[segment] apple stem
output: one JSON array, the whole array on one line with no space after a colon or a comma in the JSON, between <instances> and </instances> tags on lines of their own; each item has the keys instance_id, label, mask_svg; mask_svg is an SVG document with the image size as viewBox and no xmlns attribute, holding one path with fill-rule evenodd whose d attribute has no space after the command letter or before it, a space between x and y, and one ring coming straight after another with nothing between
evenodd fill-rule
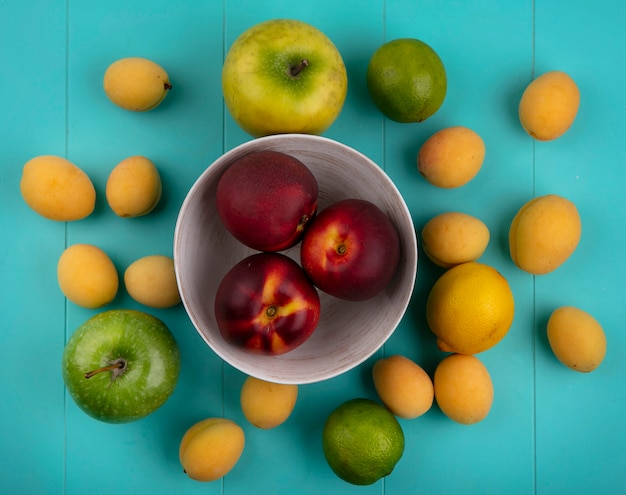
<instances>
[{"instance_id":1,"label":"apple stem","mask_svg":"<svg viewBox=\"0 0 626 495\"><path fill-rule=\"evenodd\" d=\"M172 89L172 85L168 82L165 82L164 84L164 88L167 92L167 90L171 90Z\"/></svg>"},{"instance_id":2,"label":"apple stem","mask_svg":"<svg viewBox=\"0 0 626 495\"><path fill-rule=\"evenodd\" d=\"M84 378L88 379L102 372L113 371L112 375L112 379L114 379L122 373L126 367L126 361L120 358L110 362L110 365L93 370L89 372L85 373Z\"/></svg>"},{"instance_id":3,"label":"apple stem","mask_svg":"<svg viewBox=\"0 0 626 495\"><path fill-rule=\"evenodd\" d=\"M295 77L303 70L309 65L309 63L308 59L302 59L300 63L296 66L291 67L290 72L291 76Z\"/></svg>"}]
</instances>

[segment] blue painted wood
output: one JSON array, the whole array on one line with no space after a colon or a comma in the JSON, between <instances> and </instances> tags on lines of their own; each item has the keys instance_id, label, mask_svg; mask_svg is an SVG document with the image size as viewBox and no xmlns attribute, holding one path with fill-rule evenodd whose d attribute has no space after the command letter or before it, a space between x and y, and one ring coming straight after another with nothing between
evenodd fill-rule
<instances>
[{"instance_id":1,"label":"blue painted wood","mask_svg":"<svg viewBox=\"0 0 626 495\"><path fill-rule=\"evenodd\" d=\"M626 80L624 57L626 12L621 2L608 0L599 7L580 0L564 5L548 0L457 2L389 0L331 2L155 0L94 2L0 0L0 59L4 68L0 125L0 310L0 341L5 364L0 382L0 493L59 494L157 493L264 494L320 493L545 494L620 493L626 485L626 432L621 426L626 407L623 323L626 231L622 226L626 208L621 193L626 189L623 90ZM85 416L65 393L60 373L60 356L69 334L98 310L85 310L65 301L56 283L56 260L66 246L79 242L95 243L109 253L120 273L135 259L148 254L172 254L173 231L179 207L195 179L219 154L249 139L224 110L220 84L221 65L227 48L241 32L259 21L279 17L298 18L321 28L335 43L346 60L350 87L343 113L325 135L356 148L381 165L403 193L418 231L435 214L456 209L478 216L490 227L492 239L482 261L495 266L508 278L516 298L516 317L510 332L499 345L479 356L490 370L495 386L495 404L485 422L465 427L448 420L436 407L417 420L400 420L407 439L405 454L391 475L370 487L353 487L338 479L326 465L321 448L321 429L328 414L343 401L356 396L375 398L370 367L381 356L401 353L420 363L431 375L442 356L424 320L425 297L440 271L421 254L417 285L406 317L386 345L361 366L328 382L302 386L294 413L284 425L266 432L248 425L239 408L239 391L245 376L220 360L198 337L182 307L150 311L168 323L179 343L183 360L179 385L168 403L148 418L126 425L106 425ZM443 59L449 78L448 96L439 112L422 124L398 124L385 119L371 103L364 83L368 58L384 40L413 36L431 44ZM583 240L571 259L553 274L535 278L516 269L507 252L508 225L518 208L532 196L551 192L567 196L578 205L583 221ZM18 192L22 165L40 153L66 156L90 174L99 196L94 214L83 221L68 224L46 221L27 208ZM559 141L534 143L517 121L517 104L524 88L534 76L553 68L571 73L582 91L580 112L572 128ZM247 443L241 460L224 479L205 485L185 477L178 461L178 443L189 425L207 416L226 416L244 426ZM470 126L484 138L488 152L482 170L472 182L458 190L439 190L418 175L415 161L418 148L434 131L453 125ZM604 325L609 345L605 363L586 376L567 369L554 358L544 333L550 311L562 304L579 305ZM110 104L102 90L102 74L111 61L131 54L155 59L169 71L174 88L160 108L144 114L128 113ZM136 153L153 158L165 183L162 203L151 215L136 219L118 219L107 207L103 193L108 173L118 161ZM110 307L141 308L122 289Z\"/></svg>"}]
</instances>

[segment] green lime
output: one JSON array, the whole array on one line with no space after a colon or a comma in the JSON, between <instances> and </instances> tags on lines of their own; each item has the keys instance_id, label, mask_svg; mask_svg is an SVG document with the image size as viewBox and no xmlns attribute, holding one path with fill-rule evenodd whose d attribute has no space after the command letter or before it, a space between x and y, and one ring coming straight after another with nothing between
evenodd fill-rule
<instances>
[{"instance_id":1,"label":"green lime","mask_svg":"<svg viewBox=\"0 0 626 495\"><path fill-rule=\"evenodd\" d=\"M387 42L377 49L370 60L367 71L367 85L370 96L380 111L392 120L403 123L420 122L433 115L440 107L445 99L447 88L447 79L444 65L435 51L428 45L420 40L409 38L403 38Z\"/></svg>"},{"instance_id":2,"label":"green lime","mask_svg":"<svg viewBox=\"0 0 626 495\"><path fill-rule=\"evenodd\" d=\"M330 467L337 476L349 483L357 485L368 485L391 473L404 452L404 435L398 420L386 407L372 400L361 398L356 398L343 403L330 414L323 429L322 444L325 457Z\"/></svg>"}]
</instances>

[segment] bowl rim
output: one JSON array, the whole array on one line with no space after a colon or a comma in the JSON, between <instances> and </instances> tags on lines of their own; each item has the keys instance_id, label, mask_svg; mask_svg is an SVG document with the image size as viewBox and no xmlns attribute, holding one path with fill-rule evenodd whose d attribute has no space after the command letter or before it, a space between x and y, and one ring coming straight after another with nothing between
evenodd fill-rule
<instances>
[{"instance_id":1,"label":"bowl rim","mask_svg":"<svg viewBox=\"0 0 626 495\"><path fill-rule=\"evenodd\" d=\"M277 374L270 376L266 373L257 373L253 367L232 362L226 353L213 343L200 328L200 324L186 296L182 279L180 263L180 251L182 242L183 218L195 198L197 192L202 189L207 177L213 174L212 166L234 160L238 155L242 156L249 147L255 149L276 141L291 140L305 140L340 148L366 162L378 173L380 179L385 181L387 187L394 191L400 201L398 206L401 213L413 225L412 216L404 198L395 184L380 165L361 152L346 144L324 136L308 134L291 133L273 135L255 138L239 144L223 153L209 164L200 174L189 189L179 210L175 225L173 241L173 254L175 274L184 309L194 328L203 340L218 357L234 368L248 375L277 383L303 384L319 382L339 376L359 366L379 350L393 334L405 316L415 289L418 266L418 243L415 228L410 229L411 236L403 242L403 257L408 263L406 268L410 270L410 278L406 283L411 288L400 295L401 309L390 323L389 327L377 344L345 366L334 368L331 373L307 374L307 376L289 377ZM280 356L267 356L272 359L281 357ZM410 246L410 252L406 252L406 246Z\"/></svg>"}]
</instances>

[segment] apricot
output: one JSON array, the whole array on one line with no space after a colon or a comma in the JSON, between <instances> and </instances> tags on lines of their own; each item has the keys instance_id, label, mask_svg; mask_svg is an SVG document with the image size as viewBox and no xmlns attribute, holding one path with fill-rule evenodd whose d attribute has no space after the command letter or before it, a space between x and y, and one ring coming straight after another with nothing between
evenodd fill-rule
<instances>
[{"instance_id":1,"label":"apricot","mask_svg":"<svg viewBox=\"0 0 626 495\"><path fill-rule=\"evenodd\" d=\"M484 161L486 150L484 142L478 133L461 125L440 130L427 139L419 150L417 158L417 167L419 172L429 183L442 188L456 188L466 184L475 177L482 167Z\"/></svg>"},{"instance_id":2,"label":"apricot","mask_svg":"<svg viewBox=\"0 0 626 495\"><path fill-rule=\"evenodd\" d=\"M435 216L425 224L422 230L422 246L425 253L432 262L441 267L448 268L465 262L474 261L481 257L487 247L490 237L489 229L482 221L475 217L461 212L447 212Z\"/></svg>"},{"instance_id":3,"label":"apricot","mask_svg":"<svg viewBox=\"0 0 626 495\"><path fill-rule=\"evenodd\" d=\"M151 160L142 156L132 156L123 160L116 165L109 175L106 186L106 198L111 209L120 217L138 217L150 213L157 205L160 200L162 192L162 184L158 170Z\"/></svg>"},{"instance_id":4,"label":"apricot","mask_svg":"<svg viewBox=\"0 0 626 495\"><path fill-rule=\"evenodd\" d=\"M431 408L434 398L434 392L432 380L425 370L412 360L402 355L394 355L389 357L380 359L373 365L372 374L375 388L380 399L393 414L404 419L414 419L424 414Z\"/></svg>"},{"instance_id":5,"label":"apricot","mask_svg":"<svg viewBox=\"0 0 626 495\"><path fill-rule=\"evenodd\" d=\"M527 133L536 140L543 141L554 140L562 135L570 128L574 121L578 111L580 100L580 92L574 80L566 73L559 71L550 71L539 76L529 84L523 93L519 105L519 118L522 126Z\"/></svg>"},{"instance_id":6,"label":"apricot","mask_svg":"<svg viewBox=\"0 0 626 495\"><path fill-rule=\"evenodd\" d=\"M240 402L242 411L247 420L253 425L262 429L270 429L278 426L286 421L291 414L295 406L298 394L298 386L294 384L282 384L269 382L250 376L245 380L240 393Z\"/></svg>"},{"instance_id":7,"label":"apricot","mask_svg":"<svg viewBox=\"0 0 626 495\"><path fill-rule=\"evenodd\" d=\"M143 305L155 308L168 308L177 305L181 300L176 279L173 258L162 255L149 255L135 261L124 271L124 282L127 291L132 298Z\"/></svg>"},{"instance_id":8,"label":"apricot","mask_svg":"<svg viewBox=\"0 0 626 495\"><path fill-rule=\"evenodd\" d=\"M550 346L558 360L570 369L585 373L595 370L602 362L606 353L607 343L604 331L599 322L588 313L578 308L570 306L564 306L554 310L548 321L547 328L547 335Z\"/></svg>"},{"instance_id":9,"label":"apricot","mask_svg":"<svg viewBox=\"0 0 626 495\"><path fill-rule=\"evenodd\" d=\"M104 91L108 98L116 105L127 110L141 112L150 110L158 106L167 95L172 87L167 72L158 64L150 60L139 57L130 57L116 60L106 69L103 80Z\"/></svg>"},{"instance_id":10,"label":"apricot","mask_svg":"<svg viewBox=\"0 0 626 495\"><path fill-rule=\"evenodd\" d=\"M82 307L89 308L99 308L111 302L116 296L119 286L119 279L117 271L110 257L102 250L94 245L86 244L76 244L67 248L60 256L57 266L57 275L59 287L64 295L72 302Z\"/></svg>"},{"instance_id":11,"label":"apricot","mask_svg":"<svg viewBox=\"0 0 626 495\"><path fill-rule=\"evenodd\" d=\"M513 219L509 231L509 244L511 258L520 269L535 275L545 274L553 271L563 264L575 250L581 238L582 228L580 217L576 206L566 198L553 194L549 194L531 200L522 206Z\"/></svg>"},{"instance_id":12,"label":"apricot","mask_svg":"<svg viewBox=\"0 0 626 495\"><path fill-rule=\"evenodd\" d=\"M488 370L478 358L472 355L452 354L442 360L437 366L434 376L434 389L435 399L442 412L451 419L462 424L474 424L486 418L492 406L494 395L493 384Z\"/></svg>"},{"instance_id":13,"label":"apricot","mask_svg":"<svg viewBox=\"0 0 626 495\"><path fill-rule=\"evenodd\" d=\"M85 172L67 159L58 156L48 155L42 155L31 159L24 165L20 185L20 190L23 198L27 205L39 214L48 219L60 221L73 221L82 219L88 216L93 212L95 205L96 193L92 182Z\"/></svg>"},{"instance_id":14,"label":"apricot","mask_svg":"<svg viewBox=\"0 0 626 495\"><path fill-rule=\"evenodd\" d=\"M192 479L205 482L217 480L221 478L231 471L238 461L243 451L245 443L245 437L243 429L233 421L225 418L207 418L191 426L182 437L179 449L179 460L186 474Z\"/></svg>"}]
</instances>

